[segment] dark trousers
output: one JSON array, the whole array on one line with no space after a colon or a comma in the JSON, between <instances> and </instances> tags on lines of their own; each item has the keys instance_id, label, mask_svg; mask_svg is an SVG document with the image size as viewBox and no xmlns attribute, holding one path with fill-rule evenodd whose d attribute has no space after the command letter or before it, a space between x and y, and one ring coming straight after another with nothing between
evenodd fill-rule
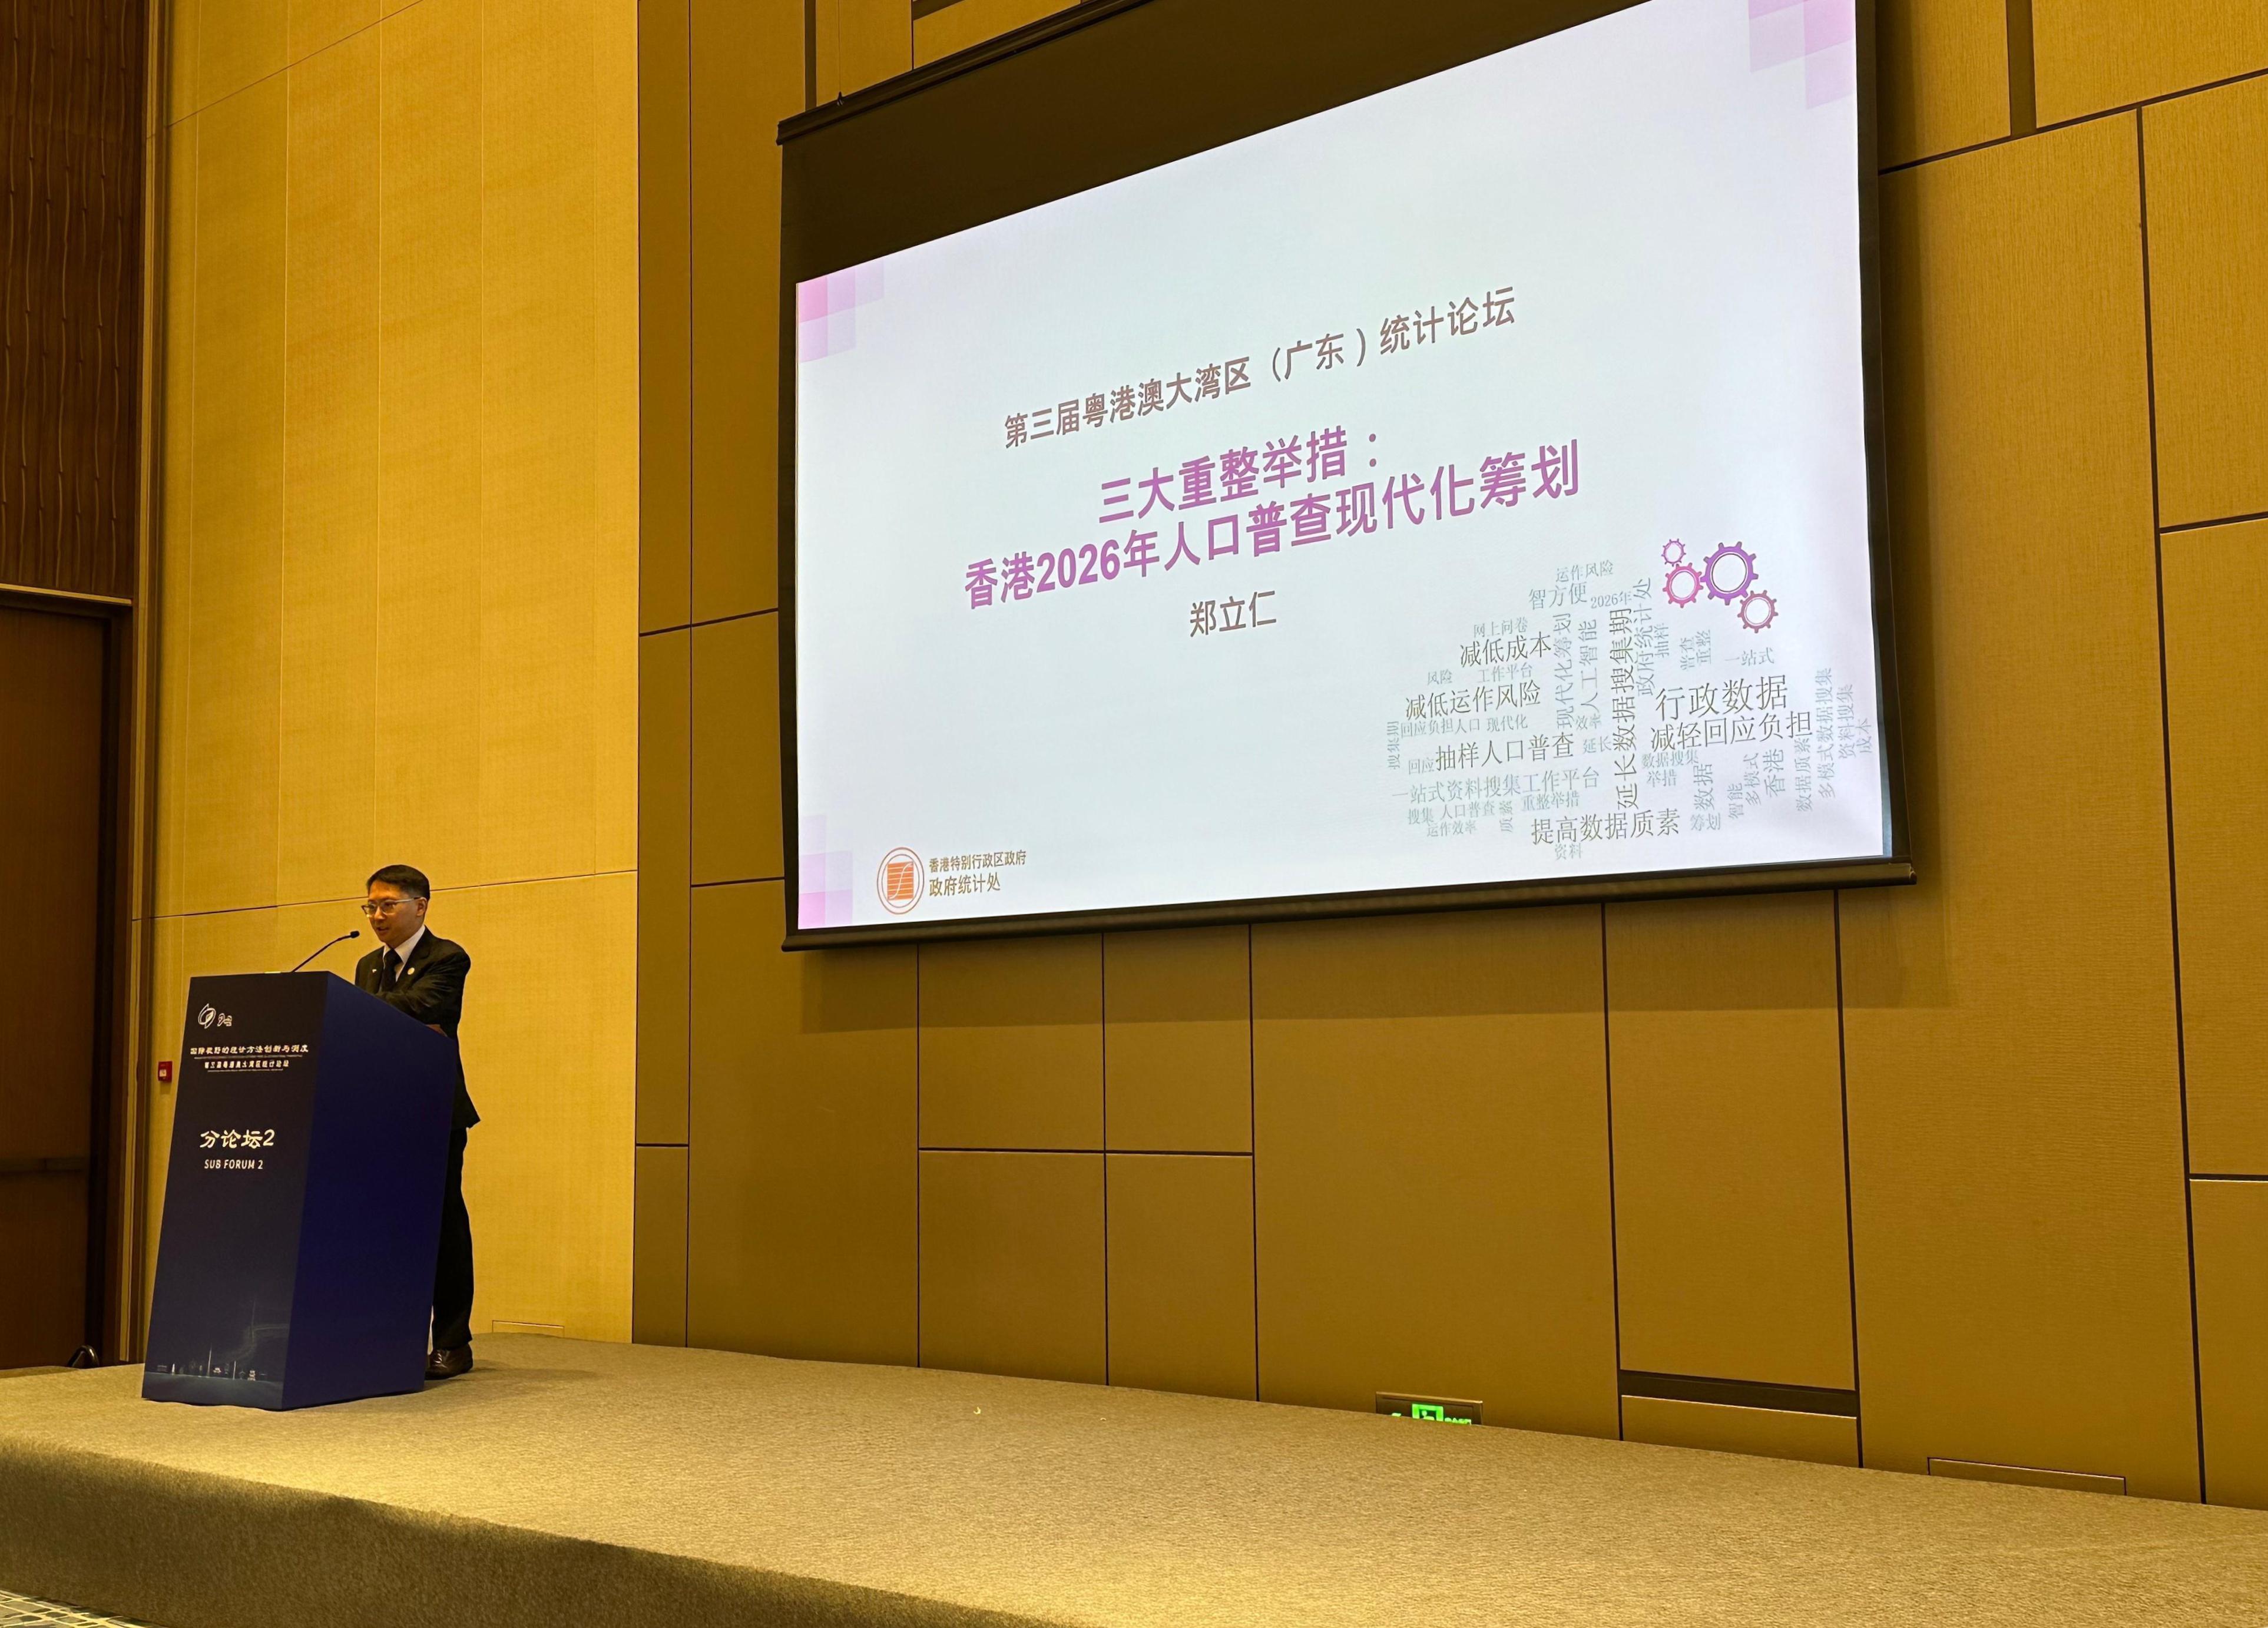
<instances>
[{"instance_id":1,"label":"dark trousers","mask_svg":"<svg viewBox=\"0 0 2268 1628\"><path fill-rule=\"evenodd\" d=\"M446 1174L435 1284L432 1344L435 1350L453 1350L468 1345L471 1339L469 1319L475 1290L470 1221L462 1194L462 1173L468 1138L468 1131L460 1125L453 1130Z\"/></svg>"}]
</instances>

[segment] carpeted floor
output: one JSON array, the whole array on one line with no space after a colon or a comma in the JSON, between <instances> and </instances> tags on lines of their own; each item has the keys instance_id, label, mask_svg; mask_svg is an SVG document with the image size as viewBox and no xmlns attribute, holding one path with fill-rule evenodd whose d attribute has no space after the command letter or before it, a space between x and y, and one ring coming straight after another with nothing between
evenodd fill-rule
<instances>
[{"instance_id":1,"label":"carpeted floor","mask_svg":"<svg viewBox=\"0 0 2268 1628\"><path fill-rule=\"evenodd\" d=\"M187 1628L267 1628L270 1624L654 1624L1235 1625L1888 1624L2205 1625L2268 1623L2268 1514L1944 1480L1494 1429L929 1371L799 1363L710 1352L504 1337L482 1339L478 1371L420 1395L284 1415L140 1403L136 1369L54 1374L0 1386L0 1587Z\"/></svg>"}]
</instances>

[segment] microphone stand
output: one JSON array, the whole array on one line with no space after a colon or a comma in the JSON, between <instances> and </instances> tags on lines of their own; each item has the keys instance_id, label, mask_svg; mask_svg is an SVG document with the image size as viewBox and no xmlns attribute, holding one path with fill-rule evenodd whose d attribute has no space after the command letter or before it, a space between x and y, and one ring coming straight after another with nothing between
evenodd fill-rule
<instances>
[{"instance_id":1,"label":"microphone stand","mask_svg":"<svg viewBox=\"0 0 2268 1628\"><path fill-rule=\"evenodd\" d=\"M305 968L308 963L337 944L359 938L360 930L353 930L326 943L288 971L294 973Z\"/></svg>"}]
</instances>

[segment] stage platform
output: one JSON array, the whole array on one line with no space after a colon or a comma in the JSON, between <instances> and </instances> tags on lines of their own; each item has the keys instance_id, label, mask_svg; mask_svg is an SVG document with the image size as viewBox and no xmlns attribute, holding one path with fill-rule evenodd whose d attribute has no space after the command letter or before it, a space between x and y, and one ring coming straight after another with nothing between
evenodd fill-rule
<instances>
[{"instance_id":1,"label":"stage platform","mask_svg":"<svg viewBox=\"0 0 2268 1628\"><path fill-rule=\"evenodd\" d=\"M517 1628L517 1624L776 1624L832 1628L1062 1624L1189 1628L1687 1624L2258 1624L2268 1618L2268 1514L1928 1478L1489 1428L940 1372L811 1363L526 1337L482 1338L475 1373L413 1396L282 1415L141 1403L136 1368L58 1374L0 1382L0 1587L178 1628Z\"/></svg>"}]
</instances>

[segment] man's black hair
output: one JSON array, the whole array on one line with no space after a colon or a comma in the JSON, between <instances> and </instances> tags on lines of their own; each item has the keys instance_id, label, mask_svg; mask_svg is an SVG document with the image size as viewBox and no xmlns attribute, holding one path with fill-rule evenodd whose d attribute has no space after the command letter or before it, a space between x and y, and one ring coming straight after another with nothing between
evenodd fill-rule
<instances>
[{"instance_id":1,"label":"man's black hair","mask_svg":"<svg viewBox=\"0 0 2268 1628\"><path fill-rule=\"evenodd\" d=\"M398 889L406 895L431 900L431 886L425 874L413 866L397 864L382 866L367 879L366 887L383 882Z\"/></svg>"}]
</instances>

